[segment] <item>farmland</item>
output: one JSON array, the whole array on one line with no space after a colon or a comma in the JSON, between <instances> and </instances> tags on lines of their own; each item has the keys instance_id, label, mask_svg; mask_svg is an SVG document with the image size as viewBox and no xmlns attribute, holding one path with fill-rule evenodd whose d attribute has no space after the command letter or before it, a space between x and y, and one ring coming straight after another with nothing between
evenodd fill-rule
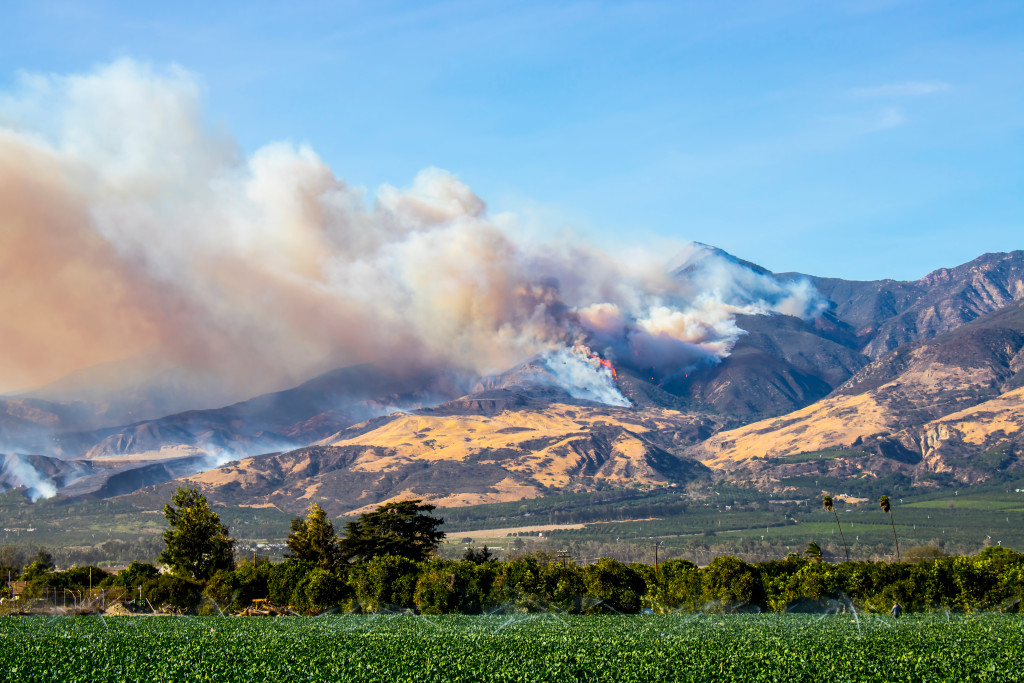
<instances>
[{"instance_id":1,"label":"farmland","mask_svg":"<svg viewBox=\"0 0 1024 683\"><path fill-rule=\"evenodd\" d=\"M216 617L0 617L0 679L26 681L252 681L386 680L489 681L537 680L632 681L741 680L752 681L828 680L837 681L922 680L1024 681L1024 619L1009 615L943 614L913 615L897 620L879 614L783 615L595 615L512 613L486 616L328 615L312 618L252 619Z\"/></svg>"},{"instance_id":2,"label":"farmland","mask_svg":"<svg viewBox=\"0 0 1024 683\"><path fill-rule=\"evenodd\" d=\"M765 561L803 550L811 539L821 544L827 560L840 561L844 553L832 516L821 508L821 490L864 497L866 502L836 501L853 560L881 559L893 550L889 519L877 507L878 496L885 493L893 498L896 531L905 550L917 545L938 545L948 553L973 554L989 543L1024 549L1024 478L1010 477L1000 481L974 485L964 490L915 491L882 482L832 481L824 478L790 482L797 488L781 499L753 490L720 485L699 491L613 489L592 493L555 494L525 501L438 510L450 543L440 549L443 557L462 557L462 538L470 536L475 544L498 546L504 558L516 539L508 537L512 529L522 533L526 551L570 549L577 558L615 557L620 560L653 562L652 542L660 542L663 558L683 557L703 566L718 555L733 554L751 561ZM163 547L159 533L167 527L159 510L138 508L130 499L76 502L42 500L31 505L12 493L0 494L0 517L7 528L0 531L0 545L14 545L31 554L40 546L50 549L61 566L107 562L124 565L134 560L153 561ZM246 556L260 543L259 554L280 561L291 517L277 509L220 507L216 508ZM542 527L544 537L527 534ZM349 517L336 520L341 527Z\"/></svg>"}]
</instances>

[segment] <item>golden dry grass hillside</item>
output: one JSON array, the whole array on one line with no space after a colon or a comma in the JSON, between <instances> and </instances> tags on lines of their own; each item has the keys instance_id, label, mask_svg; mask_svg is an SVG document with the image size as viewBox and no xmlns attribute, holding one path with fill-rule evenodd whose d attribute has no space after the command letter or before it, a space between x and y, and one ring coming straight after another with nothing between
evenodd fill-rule
<instances>
[{"instance_id":1,"label":"golden dry grass hillside","mask_svg":"<svg viewBox=\"0 0 1024 683\"><path fill-rule=\"evenodd\" d=\"M587 491L603 486L661 486L691 480L707 472L701 465L676 454L687 434L702 439L715 428L710 418L663 409L636 410L603 406L553 403L542 408L502 411L493 415L396 414L353 427L314 446L285 453L239 460L189 478L217 502L276 505L282 509L298 509L314 499L336 514L361 511L390 500L416 498L448 507L519 500L540 496L550 491Z\"/></svg>"},{"instance_id":2,"label":"golden dry grass hillside","mask_svg":"<svg viewBox=\"0 0 1024 683\"><path fill-rule=\"evenodd\" d=\"M907 445L920 451L929 468L936 471L948 471L965 460L974 460L976 465L987 466L997 465L1011 455L1012 451L1024 442L1024 388L1019 388L967 409L955 412L916 428L906 430L899 435Z\"/></svg>"},{"instance_id":3,"label":"golden dry grass hillside","mask_svg":"<svg viewBox=\"0 0 1024 683\"><path fill-rule=\"evenodd\" d=\"M755 458L768 458L838 447L851 446L874 435L890 433L901 426L891 411L871 393L861 395L832 397L781 417L761 421L736 429L718 433L693 450L693 454L709 467L720 469Z\"/></svg>"},{"instance_id":4,"label":"golden dry grass hillside","mask_svg":"<svg viewBox=\"0 0 1024 683\"><path fill-rule=\"evenodd\" d=\"M569 488L577 477L585 474L616 485L634 484L651 485L668 483L665 473L659 470L655 452L662 450L649 436L673 430L684 417L680 412L664 410L648 410L641 416L633 411L554 404L542 411L506 411L494 416L473 415L441 416L411 414L397 417L378 429L331 443L335 447L364 447L364 452L352 465L353 470L371 472L395 470L415 461L474 461L481 464L502 464L509 472L526 475L544 487Z\"/></svg>"},{"instance_id":5,"label":"golden dry grass hillside","mask_svg":"<svg viewBox=\"0 0 1024 683\"><path fill-rule=\"evenodd\" d=\"M784 416L761 421L718 433L688 452L708 466L721 471L754 472L776 478L811 473L845 476L866 472L876 475L896 470L913 475L948 472L966 481L1016 464L1024 442L1024 389L1016 386L1022 355L1020 344L1001 330L985 329L958 334L930 343L902 350L870 365L829 398ZM813 458L801 458L806 454L819 454Z\"/></svg>"}]
</instances>

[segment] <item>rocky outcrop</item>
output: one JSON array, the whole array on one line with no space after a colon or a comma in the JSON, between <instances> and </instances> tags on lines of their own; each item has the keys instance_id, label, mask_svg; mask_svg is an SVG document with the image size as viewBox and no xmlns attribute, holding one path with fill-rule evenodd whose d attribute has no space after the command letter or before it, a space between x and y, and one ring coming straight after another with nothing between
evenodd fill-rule
<instances>
[{"instance_id":1,"label":"rocky outcrop","mask_svg":"<svg viewBox=\"0 0 1024 683\"><path fill-rule=\"evenodd\" d=\"M809 277L818 291L831 302L834 315L852 325L861 341L860 350L868 356L876 359L907 343L933 338L1018 301L1024 300L1024 250L1015 252L986 254L968 263L952 268L939 269L916 281L848 281L831 278ZM799 276L793 274L779 274L780 279L791 279Z\"/></svg>"}]
</instances>

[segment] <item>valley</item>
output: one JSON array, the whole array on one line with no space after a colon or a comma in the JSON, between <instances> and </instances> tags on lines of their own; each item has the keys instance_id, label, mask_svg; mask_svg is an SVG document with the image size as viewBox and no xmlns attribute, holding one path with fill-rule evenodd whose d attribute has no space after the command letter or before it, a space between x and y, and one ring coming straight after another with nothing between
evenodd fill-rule
<instances>
[{"instance_id":1,"label":"valley","mask_svg":"<svg viewBox=\"0 0 1024 683\"><path fill-rule=\"evenodd\" d=\"M419 498L448 511L451 530L569 525L576 528L550 529L550 541L602 543L606 540L671 537L682 549L700 534L715 533L716 543L751 543L758 528L785 529L821 493L874 496L882 493L917 500L963 488L1010 487L1024 467L1024 252L988 254L957 268L939 270L916 282L852 282L791 274L774 274L710 248L673 277L696 278L711 263L785 283L810 282L822 297L818 312L804 317L775 312L735 314L739 334L723 358L667 374L606 351L539 356L500 373L481 377L432 363L383 361L333 370L297 386L221 407L184 411L119 426L102 425L112 413L82 400L81 390L62 401L59 383L41 393L0 397L0 485L10 510L95 510L122 505L137 539L146 537L146 510L159 510L177 486L194 484L216 505L236 512L239 525L256 524L283 534L288 520L314 501L341 520L392 500ZM612 519L572 521L555 513L575 496L596 496L584 508L596 515L604 491L629 499L657 498L664 514L623 510ZM736 500L801 500L786 512L738 503L710 518L699 510L722 488L740 493ZM68 512L63 521L79 546L103 526L76 526ZM474 523L462 511L492 510ZM127 540L107 525L107 540ZM32 542L44 542L46 532L35 530ZM270 532L251 541L272 542ZM815 528L804 519L800 531Z\"/></svg>"}]
</instances>

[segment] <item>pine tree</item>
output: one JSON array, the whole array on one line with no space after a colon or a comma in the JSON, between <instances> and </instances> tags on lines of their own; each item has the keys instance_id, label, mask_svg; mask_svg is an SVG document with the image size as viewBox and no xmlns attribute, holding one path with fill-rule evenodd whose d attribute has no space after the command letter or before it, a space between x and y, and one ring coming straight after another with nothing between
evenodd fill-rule
<instances>
[{"instance_id":1,"label":"pine tree","mask_svg":"<svg viewBox=\"0 0 1024 683\"><path fill-rule=\"evenodd\" d=\"M444 520L425 514L435 510L435 505L421 504L419 499L384 504L372 512L361 515L359 519L346 525L346 533L340 544L342 558L347 561L364 561L377 556L399 556L416 562L426 560L445 537L445 533L437 530Z\"/></svg>"},{"instance_id":2,"label":"pine tree","mask_svg":"<svg viewBox=\"0 0 1024 683\"><path fill-rule=\"evenodd\" d=\"M206 499L196 488L190 486L177 489L172 499L172 504L165 505L163 512L171 528L163 533L165 547L158 560L169 565L175 573L204 582L220 569L230 569L234 568L233 540L229 537L227 528L220 521L218 515L211 510Z\"/></svg>"},{"instance_id":3,"label":"pine tree","mask_svg":"<svg viewBox=\"0 0 1024 683\"><path fill-rule=\"evenodd\" d=\"M296 518L291 521L291 531L287 543L290 553L287 557L314 563L321 568L330 570L338 566L341 559L338 540L333 523L327 516L326 512L318 504L311 502L305 519Z\"/></svg>"}]
</instances>

